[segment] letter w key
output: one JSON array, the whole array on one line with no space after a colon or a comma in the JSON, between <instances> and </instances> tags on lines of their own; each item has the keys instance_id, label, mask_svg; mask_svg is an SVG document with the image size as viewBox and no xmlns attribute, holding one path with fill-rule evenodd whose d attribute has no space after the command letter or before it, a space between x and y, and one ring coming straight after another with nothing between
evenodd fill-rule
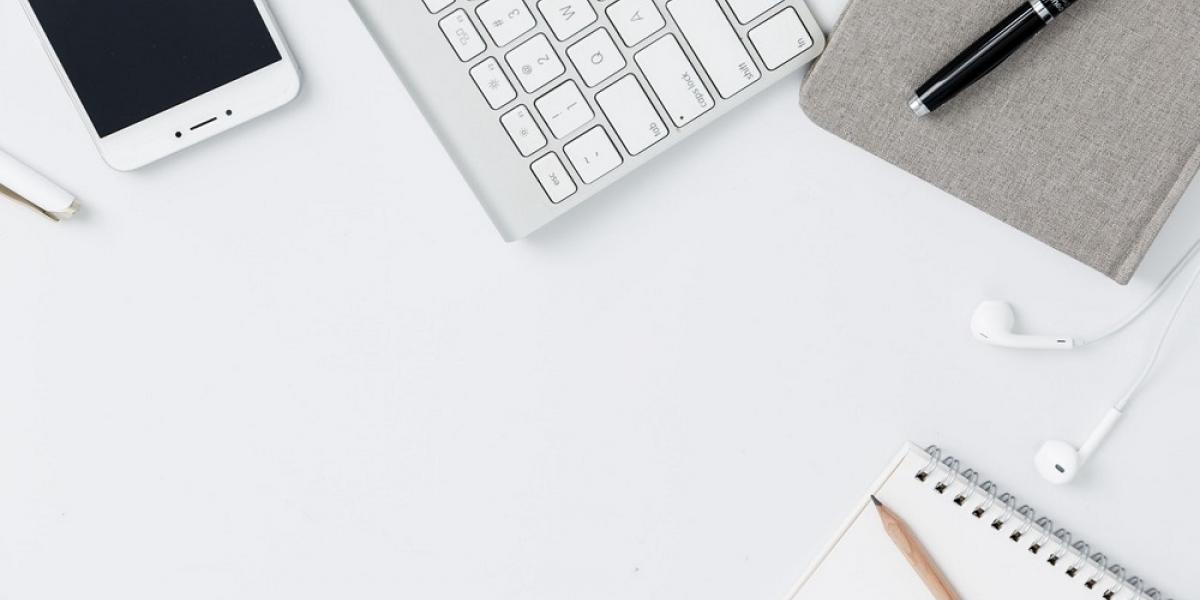
<instances>
[{"instance_id":1,"label":"letter w key","mask_svg":"<svg viewBox=\"0 0 1200 600\"><path fill-rule=\"evenodd\" d=\"M559 41L565 41L596 21L597 17L596 13L588 0L541 0L538 4L538 8Z\"/></svg>"}]
</instances>

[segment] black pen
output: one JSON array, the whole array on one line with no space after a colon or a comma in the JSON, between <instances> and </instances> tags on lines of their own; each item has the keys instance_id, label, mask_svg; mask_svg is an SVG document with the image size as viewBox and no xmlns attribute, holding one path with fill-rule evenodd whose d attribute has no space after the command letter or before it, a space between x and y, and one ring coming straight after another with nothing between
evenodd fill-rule
<instances>
[{"instance_id":1,"label":"black pen","mask_svg":"<svg viewBox=\"0 0 1200 600\"><path fill-rule=\"evenodd\" d=\"M909 103L910 107L917 116L924 116L936 110L991 72L1071 6L1077 0L1029 0L956 58L919 88Z\"/></svg>"}]
</instances>

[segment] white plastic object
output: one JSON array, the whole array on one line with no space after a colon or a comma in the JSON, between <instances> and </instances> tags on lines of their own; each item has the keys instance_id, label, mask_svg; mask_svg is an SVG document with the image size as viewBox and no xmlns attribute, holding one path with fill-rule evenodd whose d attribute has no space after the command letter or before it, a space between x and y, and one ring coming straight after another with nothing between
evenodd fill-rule
<instances>
[{"instance_id":1,"label":"white plastic object","mask_svg":"<svg viewBox=\"0 0 1200 600\"><path fill-rule=\"evenodd\" d=\"M1060 485L1069 483L1075 479L1079 472L1107 437L1112 433L1123 414L1119 409L1111 408L1104 418L1083 444L1077 449L1065 441L1054 440L1046 442L1040 449L1035 458L1035 466L1042 477L1051 483Z\"/></svg>"},{"instance_id":2,"label":"white plastic object","mask_svg":"<svg viewBox=\"0 0 1200 600\"><path fill-rule=\"evenodd\" d=\"M973 336L984 343L1008 348L1025 349L1071 350L1077 346L1074 338L1062 336L1057 337L1051 336L1027 335L1015 333L1016 316L1012 306L1005 301L985 301L978 307L972 317L971 328Z\"/></svg>"},{"instance_id":3,"label":"white plastic object","mask_svg":"<svg viewBox=\"0 0 1200 600\"><path fill-rule=\"evenodd\" d=\"M0 149L0 193L7 191L16 200L25 202L55 221L60 221L71 217L78 211L78 204L74 196L42 175L10 155Z\"/></svg>"}]
</instances>

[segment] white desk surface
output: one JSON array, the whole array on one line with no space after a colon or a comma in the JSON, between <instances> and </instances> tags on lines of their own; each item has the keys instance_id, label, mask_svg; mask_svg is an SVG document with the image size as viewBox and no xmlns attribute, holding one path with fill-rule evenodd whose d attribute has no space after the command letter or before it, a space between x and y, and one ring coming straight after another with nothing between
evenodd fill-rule
<instances>
[{"instance_id":1,"label":"white desk surface","mask_svg":"<svg viewBox=\"0 0 1200 600\"><path fill-rule=\"evenodd\" d=\"M968 316L981 298L1014 299L1028 329L1085 334L1099 330L1138 304L1200 230L1200 191L1193 187L1134 283L1125 289L813 126L797 108L798 75L524 243L503 244L347 3L276 0L274 6L304 69L306 89L295 105L134 175L113 172L99 160L16 2L0 2L0 144L71 189L87 203L80 219L57 226L14 204L0 202L0 599L247 598L780 599L903 441L938 442L1179 598L1200 596L1195 570L1197 477L1200 297L1193 301L1150 388L1078 486L1056 490L1036 479L1031 454L1045 437L1081 438L1140 369L1169 307L1165 303L1116 342L1073 354L1020 354L982 347L967 337ZM844 0L818 0L812 5L829 28Z\"/></svg>"}]
</instances>

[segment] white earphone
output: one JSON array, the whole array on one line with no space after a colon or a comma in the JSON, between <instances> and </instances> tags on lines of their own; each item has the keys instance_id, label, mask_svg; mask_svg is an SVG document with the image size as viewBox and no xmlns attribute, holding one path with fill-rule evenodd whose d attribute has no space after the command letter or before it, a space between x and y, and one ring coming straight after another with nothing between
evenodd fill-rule
<instances>
[{"instance_id":1,"label":"white earphone","mask_svg":"<svg viewBox=\"0 0 1200 600\"><path fill-rule=\"evenodd\" d=\"M1071 482L1082 467L1115 428L1120 418L1124 416L1122 411L1113 406L1109 411L1101 423L1078 449L1065 441L1055 440L1045 442L1035 456L1035 466L1044 479L1055 484L1065 484Z\"/></svg>"},{"instance_id":2,"label":"white earphone","mask_svg":"<svg viewBox=\"0 0 1200 600\"><path fill-rule=\"evenodd\" d=\"M1067 350L1076 348L1075 339L1068 337L1041 336L1018 334L1014 332L1015 322L1015 312L1011 304L1003 301L985 301L977 308L972 318L971 329L974 336L982 342L1003 347L1022 349L1042 349Z\"/></svg>"},{"instance_id":3,"label":"white earphone","mask_svg":"<svg viewBox=\"0 0 1200 600\"><path fill-rule=\"evenodd\" d=\"M985 343L1006 348L1068 350L1096 343L1120 333L1140 317L1162 296L1188 264L1200 251L1200 241L1197 241L1144 303L1129 317L1106 332L1087 341L1067 336L1042 336L1015 333L1015 312L1009 303L1001 301L988 301L981 304L972 316L971 329L974 338ZM1149 362L1125 396L1111 408L1099 425L1078 449L1065 441L1047 441L1035 455L1035 467L1046 480L1055 484L1065 484L1071 482L1086 463L1115 428L1131 402L1146 382L1160 358L1163 347L1188 297L1200 279L1200 269L1198 269L1180 298L1171 315Z\"/></svg>"}]
</instances>

